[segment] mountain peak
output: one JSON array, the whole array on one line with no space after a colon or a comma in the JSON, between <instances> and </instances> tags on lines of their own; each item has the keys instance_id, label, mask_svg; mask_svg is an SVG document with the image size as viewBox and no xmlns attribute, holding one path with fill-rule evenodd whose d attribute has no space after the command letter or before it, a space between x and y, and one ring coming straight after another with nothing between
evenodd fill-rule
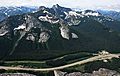
<instances>
[{"instance_id":1,"label":"mountain peak","mask_svg":"<svg viewBox=\"0 0 120 76\"><path fill-rule=\"evenodd\" d=\"M52 6L56 8L62 7L58 4L56 4L54 5Z\"/></svg>"},{"instance_id":2,"label":"mountain peak","mask_svg":"<svg viewBox=\"0 0 120 76\"><path fill-rule=\"evenodd\" d=\"M73 11L69 8L63 7L57 4L55 6L54 4L52 8L60 11Z\"/></svg>"},{"instance_id":3,"label":"mountain peak","mask_svg":"<svg viewBox=\"0 0 120 76\"><path fill-rule=\"evenodd\" d=\"M40 5L39 10L43 10L47 8L45 6L41 6Z\"/></svg>"}]
</instances>

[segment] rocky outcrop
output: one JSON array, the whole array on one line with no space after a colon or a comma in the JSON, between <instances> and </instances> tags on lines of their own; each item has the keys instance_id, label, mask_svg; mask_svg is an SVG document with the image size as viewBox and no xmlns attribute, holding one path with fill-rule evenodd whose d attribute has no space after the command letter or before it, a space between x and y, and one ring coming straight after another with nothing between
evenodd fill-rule
<instances>
[{"instance_id":1,"label":"rocky outcrop","mask_svg":"<svg viewBox=\"0 0 120 76\"><path fill-rule=\"evenodd\" d=\"M60 27L61 35L62 37L69 40L70 36L69 38L69 30L67 26L65 27Z\"/></svg>"},{"instance_id":2,"label":"rocky outcrop","mask_svg":"<svg viewBox=\"0 0 120 76\"><path fill-rule=\"evenodd\" d=\"M34 38L33 34L28 34L27 38L26 39L31 41L35 41L35 36Z\"/></svg>"},{"instance_id":3,"label":"rocky outcrop","mask_svg":"<svg viewBox=\"0 0 120 76\"><path fill-rule=\"evenodd\" d=\"M1 27L0 25L0 36L2 36L6 35L9 31L8 32L8 27L6 26Z\"/></svg>"},{"instance_id":4,"label":"rocky outcrop","mask_svg":"<svg viewBox=\"0 0 120 76\"><path fill-rule=\"evenodd\" d=\"M0 76L36 76L36 75L24 73L2 73L4 74L0 74Z\"/></svg>"},{"instance_id":5,"label":"rocky outcrop","mask_svg":"<svg viewBox=\"0 0 120 76\"><path fill-rule=\"evenodd\" d=\"M55 76L120 76L120 73L119 73L116 71L103 68L101 68L97 71L93 71L92 73L86 73L76 72L70 73L58 71L54 71Z\"/></svg>"},{"instance_id":6,"label":"rocky outcrop","mask_svg":"<svg viewBox=\"0 0 120 76\"><path fill-rule=\"evenodd\" d=\"M40 34L40 38L38 42L42 43L47 42L50 37L50 35L46 32L41 32Z\"/></svg>"},{"instance_id":7,"label":"rocky outcrop","mask_svg":"<svg viewBox=\"0 0 120 76\"><path fill-rule=\"evenodd\" d=\"M72 38L78 38L77 34L73 33L70 34L72 34Z\"/></svg>"}]
</instances>

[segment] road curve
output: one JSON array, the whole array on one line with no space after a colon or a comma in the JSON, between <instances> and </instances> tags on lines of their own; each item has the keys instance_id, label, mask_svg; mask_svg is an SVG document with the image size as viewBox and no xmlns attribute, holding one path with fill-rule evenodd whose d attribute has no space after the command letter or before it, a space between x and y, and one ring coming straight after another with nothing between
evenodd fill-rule
<instances>
[{"instance_id":1,"label":"road curve","mask_svg":"<svg viewBox=\"0 0 120 76\"><path fill-rule=\"evenodd\" d=\"M49 68L33 69L35 68L26 68L14 67L0 66L0 69L11 70L19 70L32 71L51 71L58 70L70 67L77 65L85 64L86 63L95 61L99 60L103 60L115 58L119 58L120 54L108 54L106 55L100 55L89 58L85 60L79 61L69 64L57 67Z\"/></svg>"}]
</instances>

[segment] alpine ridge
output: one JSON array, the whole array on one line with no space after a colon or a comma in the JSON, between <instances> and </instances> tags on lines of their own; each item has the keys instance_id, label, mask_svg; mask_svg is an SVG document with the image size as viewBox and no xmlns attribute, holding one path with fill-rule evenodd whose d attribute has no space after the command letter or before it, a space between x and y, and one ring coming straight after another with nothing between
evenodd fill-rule
<instances>
[{"instance_id":1,"label":"alpine ridge","mask_svg":"<svg viewBox=\"0 0 120 76\"><path fill-rule=\"evenodd\" d=\"M0 22L0 49L1 47L0 54L1 58L5 56L4 55L8 54L7 55L11 56L14 54L16 54L18 58L19 57L18 53L22 54L25 53L29 54L29 52L35 52L35 50L40 51L51 51L53 50L57 52L58 51L64 51L69 50L69 52L78 51L96 52L99 50L103 50L101 49L107 50L111 52L117 52L120 48L120 22L109 17L107 17L100 13L96 11L89 10L79 11L75 11L69 8L63 7L57 4L50 8L44 6L40 6L38 10L39 11L37 11L33 13L28 13L19 15L11 16L7 18Z\"/></svg>"}]
</instances>

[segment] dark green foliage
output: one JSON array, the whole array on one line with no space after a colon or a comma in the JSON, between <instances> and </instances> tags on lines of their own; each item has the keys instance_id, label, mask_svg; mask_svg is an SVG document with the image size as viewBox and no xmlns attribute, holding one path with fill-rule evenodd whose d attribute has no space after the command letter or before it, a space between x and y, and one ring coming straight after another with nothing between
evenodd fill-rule
<instances>
[{"instance_id":1,"label":"dark green foliage","mask_svg":"<svg viewBox=\"0 0 120 76\"><path fill-rule=\"evenodd\" d=\"M54 59L46 61L46 64L50 66L55 66L53 67L58 66L59 66L63 65L74 62L80 60L87 59L84 57L89 57L93 55L91 54L92 55L85 53L81 53L83 52L79 53L78 53L66 55L57 59Z\"/></svg>"},{"instance_id":2,"label":"dark green foliage","mask_svg":"<svg viewBox=\"0 0 120 76\"><path fill-rule=\"evenodd\" d=\"M73 51L95 52L97 53L99 51L104 49L110 52L119 52L120 47L120 41L119 32L113 31L114 32L109 32L109 30L104 30L105 27L103 25L96 21L91 19L85 18L86 22L83 22L77 26L73 26L69 27L71 32L73 32L77 34L79 38L77 39L73 39L67 40L63 38L62 37L60 34L60 29L59 31L60 24L51 24L47 22L42 22L40 21L44 27L51 31L50 33L51 37L50 38L46 44L44 42L43 44L41 43L29 41L25 40L26 36L21 39L18 45L15 50L14 54L13 55L8 57L8 60L12 58L13 59L19 59L17 60L26 59L32 59L41 60L48 59L52 58L56 56L55 53L58 53L57 55L57 57L59 53L59 55L61 55L60 52L64 52L64 54L65 54L69 53L65 50L68 50L70 54ZM18 37L19 36L14 36L13 35L12 40L5 37L1 37L0 40L0 51L1 53L0 58L4 57L5 55L9 53L12 48L12 47L14 44L14 43ZM12 20L16 20L13 26L18 26L18 24L16 24L23 21L17 21L16 17L21 18L21 16L15 16L10 18L10 25L13 25L12 22L13 24ZM31 32L34 33L40 33L40 29L31 29ZM49 46L49 50L48 48ZM44 51L46 52L43 52Z\"/></svg>"},{"instance_id":3,"label":"dark green foliage","mask_svg":"<svg viewBox=\"0 0 120 76\"><path fill-rule=\"evenodd\" d=\"M0 23L0 29L5 26L7 27L8 34L0 37L0 66L17 66L22 65L23 67L34 68L38 68L53 67L60 66L78 61L85 59L89 57L93 56L92 53L98 53L98 51L105 50L111 53L118 53L120 49L120 22L116 20L112 22L108 21L101 23L95 19L98 18L98 17L94 17L90 16L90 17L85 16L85 17L79 19L81 22L77 25L73 25L71 26L67 25L71 33L75 33L78 37L77 39L73 39L70 33L70 38L69 40L68 40L62 37L59 28L64 25L62 25L59 23L54 24L44 21L42 21L38 20L39 16L44 16L47 14L43 13L44 10L39 10L38 12L25 14L21 15L18 15L10 17L1 22ZM64 69L63 71L71 72L75 71L88 72L92 72L93 70L97 70L100 68L107 68L112 69L119 70L120 66L119 67L120 60L116 59L112 61L107 63L103 63L102 61L98 61L91 63L83 65L79 65L72 67ZM13 48L16 42L19 38L21 34L20 34L19 30L15 35L14 28L15 28L24 23L28 26L31 24L27 23L26 24L25 16L26 18L29 14L30 17L29 22L33 23L33 27L28 31L26 33L20 40L15 48L15 49L12 55L9 55L9 54ZM68 8L61 7L58 5L56 6L60 8L58 10L54 5L53 8L44 8L49 12L57 17L61 17L58 15L62 15L64 16L60 18L65 22L68 20L64 20L65 16L64 12L62 11L66 11L67 12L72 10ZM19 71L7 70L9 71L4 70L0 70L0 73L3 73L8 72L6 73L24 72L37 75L40 76L53 76L53 72L41 72L23 71ZM40 37L40 33L44 31L46 32L50 35L50 39L45 43L45 42L42 43L38 42L38 41ZM14 62L16 63L7 63L3 62L8 60L8 61L12 60L13 61L24 60L39 61L46 61L43 63L20 63ZM28 34L35 34L35 41L26 40L26 38ZM105 19L104 15L99 17L100 18L101 19ZM88 12L90 11L85 11Z\"/></svg>"},{"instance_id":4,"label":"dark green foliage","mask_svg":"<svg viewBox=\"0 0 120 76\"><path fill-rule=\"evenodd\" d=\"M120 59L114 59L109 61L108 59L108 62L98 61L92 62L88 64L86 64L85 68L86 72L92 72L94 70L98 70L100 68L105 68L113 70L115 70L119 71L120 65Z\"/></svg>"}]
</instances>

